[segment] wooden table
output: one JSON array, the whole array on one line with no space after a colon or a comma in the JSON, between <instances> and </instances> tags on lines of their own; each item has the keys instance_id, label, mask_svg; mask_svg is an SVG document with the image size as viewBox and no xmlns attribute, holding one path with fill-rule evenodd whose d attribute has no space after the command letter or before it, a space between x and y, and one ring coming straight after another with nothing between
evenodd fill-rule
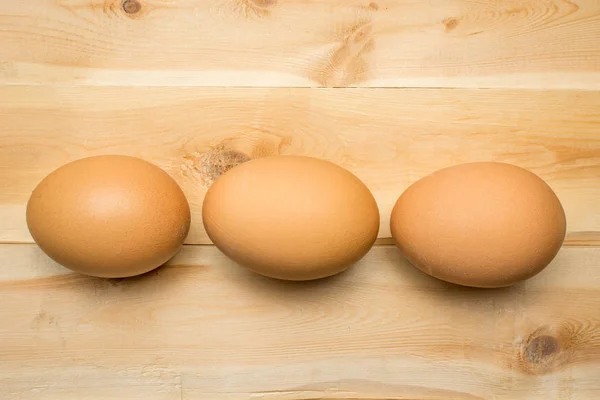
<instances>
[{"instance_id":1,"label":"wooden table","mask_svg":"<svg viewBox=\"0 0 600 400\"><path fill-rule=\"evenodd\" d=\"M600 0L318 0L0 0L0 399L139 399L148 400L237 399L497 399L600 399ZM381 206L381 238L366 258L348 272L328 280L302 284L271 281L241 270L210 245L201 223L201 203L207 186L227 168L246 160L272 154L304 154L331 160L353 171L371 188ZM475 290L445 284L416 271L390 244L388 223L391 207L401 191L420 177L446 165L478 160L507 161L527 168L545 178L561 198L568 215L568 237L556 260L540 276L504 290ZM47 173L70 160L105 153L129 154L152 161L168 171L182 186L191 202L194 222L186 246L168 265L142 277L123 280L102 280L77 275L53 263L33 245L24 220L24 208L31 190Z\"/></svg>"}]
</instances>

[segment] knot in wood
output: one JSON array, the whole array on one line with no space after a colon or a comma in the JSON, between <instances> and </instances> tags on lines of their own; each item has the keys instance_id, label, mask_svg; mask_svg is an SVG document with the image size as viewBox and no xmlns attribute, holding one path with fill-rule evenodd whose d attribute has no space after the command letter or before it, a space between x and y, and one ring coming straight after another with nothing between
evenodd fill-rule
<instances>
[{"instance_id":1,"label":"knot in wood","mask_svg":"<svg viewBox=\"0 0 600 400\"><path fill-rule=\"evenodd\" d=\"M137 0L124 0L122 4L123 10L128 14L135 14L139 13L142 7L142 4Z\"/></svg>"},{"instance_id":2,"label":"knot in wood","mask_svg":"<svg viewBox=\"0 0 600 400\"><path fill-rule=\"evenodd\" d=\"M450 17L443 20L442 23L444 25L446 32L449 32L457 28L459 24L459 20L453 17Z\"/></svg>"},{"instance_id":3,"label":"knot in wood","mask_svg":"<svg viewBox=\"0 0 600 400\"><path fill-rule=\"evenodd\" d=\"M532 364L542 364L549 358L560 351L560 346L558 340L552 336L542 335L531 339L525 347L524 352L525 359Z\"/></svg>"},{"instance_id":4,"label":"knot in wood","mask_svg":"<svg viewBox=\"0 0 600 400\"><path fill-rule=\"evenodd\" d=\"M558 327L542 327L533 332L523 341L519 352L520 366L525 373L533 375L542 375L551 373L563 368L570 363L573 353L574 339L572 326L568 324Z\"/></svg>"},{"instance_id":5,"label":"knot in wood","mask_svg":"<svg viewBox=\"0 0 600 400\"><path fill-rule=\"evenodd\" d=\"M206 187L210 187L216 179L232 168L248 161L252 158L247 155L236 150L229 150L213 149L201 155L198 165L195 166L196 171L198 172Z\"/></svg>"}]
</instances>

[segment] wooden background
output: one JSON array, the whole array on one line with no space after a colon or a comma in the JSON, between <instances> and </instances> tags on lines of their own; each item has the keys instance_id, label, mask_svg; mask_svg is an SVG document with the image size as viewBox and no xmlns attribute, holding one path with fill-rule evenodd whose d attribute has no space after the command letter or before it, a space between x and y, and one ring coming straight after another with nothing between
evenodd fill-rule
<instances>
[{"instance_id":1,"label":"wooden background","mask_svg":"<svg viewBox=\"0 0 600 400\"><path fill-rule=\"evenodd\" d=\"M372 399L495 399L600 399L600 1L594 0L59 0L0 1L0 399L133 399L156 400L228 399ZM202 227L200 210L205 189L225 170L245 160L272 154L304 154L332 160L354 172L371 188L381 209L382 225L378 243L361 263L338 277L305 284L277 282L253 275L233 264L211 246ZM558 258L539 276L507 290L478 290L456 287L427 277L409 265L389 242L389 212L398 195L417 178L448 165L477 160L507 161L527 168L545 178L562 200L568 216L568 237ZM193 225L185 248L167 266L142 277L123 280L103 280L76 275L49 261L32 242L24 221L24 208L31 190L48 172L73 159L107 153L136 155L160 165L180 183L192 205Z\"/></svg>"}]
</instances>

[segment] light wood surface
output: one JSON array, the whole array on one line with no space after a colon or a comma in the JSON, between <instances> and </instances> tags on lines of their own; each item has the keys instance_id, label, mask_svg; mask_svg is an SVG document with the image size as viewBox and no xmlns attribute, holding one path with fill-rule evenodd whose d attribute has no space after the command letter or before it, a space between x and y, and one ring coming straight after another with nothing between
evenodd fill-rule
<instances>
[{"instance_id":1,"label":"light wood surface","mask_svg":"<svg viewBox=\"0 0 600 400\"><path fill-rule=\"evenodd\" d=\"M600 248L563 249L555 261L537 277L513 288L498 290L463 289L430 278L405 262L394 246L377 246L360 263L338 277L306 284L286 283L263 278L237 267L211 246L188 246L166 267L136 279L104 280L76 275L48 261L34 245L1 245L1 263L12 267L0 269L0 330L2 337L0 372L0 399L31 399L122 398L133 399L436 399L567 399L588 400L600 397L598 374L600 367Z\"/></svg>"},{"instance_id":2,"label":"light wood surface","mask_svg":"<svg viewBox=\"0 0 600 400\"><path fill-rule=\"evenodd\" d=\"M517 0L487 1L459 0L209 0L38 0L14 1L2 0L0 6L0 82L11 84L127 85L274 86L495 87L500 88L559 88L600 89L600 2L596 0Z\"/></svg>"},{"instance_id":3,"label":"light wood surface","mask_svg":"<svg viewBox=\"0 0 600 400\"><path fill-rule=\"evenodd\" d=\"M109 399L154 400L367 400L592 400L600 397L600 0L587 0L0 0L0 400L86 400ZM227 169L249 159L273 154L303 154L331 160L354 172L371 188L379 204L382 220L378 244L355 268L330 279L303 284L279 282L256 276L235 265L209 244L199 213L206 188ZM390 209L403 190L420 177L448 165L479 160L507 161L535 171L553 187L567 210L568 234L564 247L549 268L525 283L503 290L475 290L449 285L427 276L408 264L391 244L388 225ZM49 172L70 160L106 153L129 154L152 161L170 173L184 189L193 210L193 225L185 247L167 266L141 277L122 280L102 280L74 274L50 261L33 243L25 225L24 208L31 190Z\"/></svg>"},{"instance_id":4,"label":"light wood surface","mask_svg":"<svg viewBox=\"0 0 600 400\"><path fill-rule=\"evenodd\" d=\"M160 88L11 86L0 88L0 184L5 188L0 194L0 219L4 224L0 237L3 242L31 242L24 219L24 208L31 191L46 174L68 161L95 154L115 153L135 155L156 163L171 173L183 188L191 204L194 219L188 243L202 244L209 243L201 222L201 207L206 186L228 167L248 159L273 154L304 154L331 160L351 170L368 185L377 199L381 212L381 238L389 238L389 216L396 199L411 182L440 168L461 162L491 160L510 162L528 168L548 181L558 194L568 214L569 243L600 244L600 93L590 91L549 91L446 89L421 89L399 90L357 88L344 90L288 88Z\"/></svg>"}]
</instances>

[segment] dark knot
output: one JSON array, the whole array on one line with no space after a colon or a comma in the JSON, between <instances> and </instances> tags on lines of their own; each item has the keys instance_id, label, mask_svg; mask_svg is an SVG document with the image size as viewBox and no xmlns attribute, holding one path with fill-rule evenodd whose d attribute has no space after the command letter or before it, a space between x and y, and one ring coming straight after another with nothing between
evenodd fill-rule
<instances>
[{"instance_id":1,"label":"dark knot","mask_svg":"<svg viewBox=\"0 0 600 400\"><path fill-rule=\"evenodd\" d=\"M124 0L122 6L125 13L130 14L135 14L139 13L142 7L141 3L137 0Z\"/></svg>"}]
</instances>

